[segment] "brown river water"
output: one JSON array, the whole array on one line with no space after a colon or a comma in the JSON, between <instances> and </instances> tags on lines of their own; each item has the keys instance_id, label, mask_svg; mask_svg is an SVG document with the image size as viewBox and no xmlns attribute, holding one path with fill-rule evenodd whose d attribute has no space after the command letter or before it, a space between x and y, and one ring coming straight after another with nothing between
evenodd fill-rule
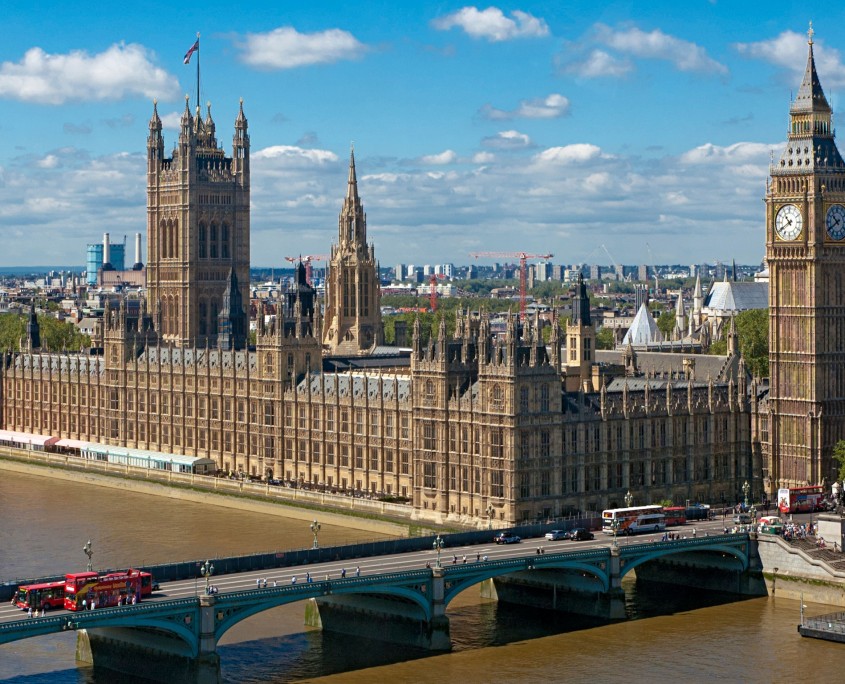
<instances>
[{"instance_id":1,"label":"brown river water","mask_svg":"<svg viewBox=\"0 0 845 684\"><path fill-rule=\"evenodd\" d=\"M303 605L284 606L249 619L229 631L219 647L225 681L280 684L299 680L339 683L424 682L455 684L490 682L749 682L842 681L845 670L845 645L801 638L797 633L799 602L777 598L741 600L678 589L651 591L626 580L629 620L613 624L596 623L577 616L527 609L479 599L478 588L469 589L449 606L454 652L436 655L367 639L323 633L303 627ZM84 543L91 538L96 567L113 567L307 547L312 542L308 522L0 471L0 581L85 568ZM38 684L112 684L74 661L75 635L63 633L0 646L0 680ZM374 533L355 530L353 520L348 528L323 524L319 540L325 545L379 538ZM807 603L807 615L833 612L834 608Z\"/></svg>"}]
</instances>

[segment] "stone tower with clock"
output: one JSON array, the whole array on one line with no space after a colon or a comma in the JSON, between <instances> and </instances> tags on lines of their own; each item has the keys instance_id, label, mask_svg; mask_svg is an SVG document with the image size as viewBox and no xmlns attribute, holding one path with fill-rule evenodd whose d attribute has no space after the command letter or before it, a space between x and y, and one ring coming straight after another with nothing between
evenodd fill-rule
<instances>
[{"instance_id":1,"label":"stone tower with clock","mask_svg":"<svg viewBox=\"0 0 845 684\"><path fill-rule=\"evenodd\" d=\"M824 94L815 67L811 28L807 66L798 94L790 106L788 138L780 160L772 166L766 197L766 253L770 271L769 304L770 380L767 450L764 478L769 494L776 494L777 488L829 482L835 474L831 451L838 440L845 439L845 164L836 146L832 124L832 110Z\"/></svg>"}]
</instances>

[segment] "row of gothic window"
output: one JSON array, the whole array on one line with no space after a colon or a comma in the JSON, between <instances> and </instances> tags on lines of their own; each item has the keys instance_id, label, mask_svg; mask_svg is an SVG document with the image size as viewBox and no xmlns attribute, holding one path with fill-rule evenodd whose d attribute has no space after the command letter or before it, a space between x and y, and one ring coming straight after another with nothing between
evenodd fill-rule
<instances>
[{"instance_id":1,"label":"row of gothic window","mask_svg":"<svg viewBox=\"0 0 845 684\"><path fill-rule=\"evenodd\" d=\"M208 224L200 223L198 229L198 257L202 259L229 259L232 252L229 224L224 223L219 226L215 223ZM159 247L161 259L175 259L180 257L179 225L177 219L164 219L160 222L159 231Z\"/></svg>"}]
</instances>

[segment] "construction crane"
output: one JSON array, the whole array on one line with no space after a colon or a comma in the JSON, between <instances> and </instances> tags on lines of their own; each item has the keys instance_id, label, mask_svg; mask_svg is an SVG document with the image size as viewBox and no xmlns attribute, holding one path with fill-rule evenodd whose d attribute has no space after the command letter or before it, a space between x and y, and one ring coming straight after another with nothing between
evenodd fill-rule
<instances>
[{"instance_id":1,"label":"construction crane","mask_svg":"<svg viewBox=\"0 0 845 684\"><path fill-rule=\"evenodd\" d=\"M312 262L327 262L331 257L327 255L301 255L290 257L292 256L285 257L286 261L293 263L299 261L304 264L306 272L306 281L310 286L312 278Z\"/></svg>"},{"instance_id":2,"label":"construction crane","mask_svg":"<svg viewBox=\"0 0 845 684\"><path fill-rule=\"evenodd\" d=\"M438 279L444 279L447 277L443 274L435 273L430 276L430 291L429 296L430 308L432 312L435 312L437 308L437 292L436 287Z\"/></svg>"},{"instance_id":3,"label":"construction crane","mask_svg":"<svg viewBox=\"0 0 845 684\"><path fill-rule=\"evenodd\" d=\"M469 255L475 258L514 258L519 259L520 269L520 315L522 320L525 321L526 297L526 280L527 272L526 263L528 259L548 259L553 257L554 255L550 253L546 254L532 254L524 252L474 252Z\"/></svg>"}]
</instances>

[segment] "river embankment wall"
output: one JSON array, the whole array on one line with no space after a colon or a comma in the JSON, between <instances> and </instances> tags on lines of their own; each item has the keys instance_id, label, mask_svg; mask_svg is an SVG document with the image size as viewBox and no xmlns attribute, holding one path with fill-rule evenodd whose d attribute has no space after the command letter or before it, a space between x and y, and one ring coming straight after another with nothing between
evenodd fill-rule
<instances>
[{"instance_id":1,"label":"river embankment wall","mask_svg":"<svg viewBox=\"0 0 845 684\"><path fill-rule=\"evenodd\" d=\"M762 573L770 596L798 600L837 606L845 606L845 568L841 567L845 561L845 554L839 553L840 560L831 561L815 557L810 553L791 544L778 536L759 534L757 538L757 549L762 567Z\"/></svg>"}]
</instances>

